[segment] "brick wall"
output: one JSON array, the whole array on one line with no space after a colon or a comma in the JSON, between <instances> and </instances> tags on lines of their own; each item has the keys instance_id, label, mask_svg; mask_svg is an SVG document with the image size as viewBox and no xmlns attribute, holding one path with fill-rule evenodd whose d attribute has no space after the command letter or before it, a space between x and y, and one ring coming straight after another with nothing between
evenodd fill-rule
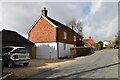
<instances>
[{"instance_id":1,"label":"brick wall","mask_svg":"<svg viewBox=\"0 0 120 80\"><path fill-rule=\"evenodd\" d=\"M48 21L43 18L41 18L31 31L29 33L29 40L35 43L36 43L43 42L41 43L48 42L56 42L56 28L49 23Z\"/></svg>"},{"instance_id":2,"label":"brick wall","mask_svg":"<svg viewBox=\"0 0 120 80\"><path fill-rule=\"evenodd\" d=\"M68 31L61 28L58 28L58 42L61 42L71 44L78 43L76 42L81 41L79 40L80 36L76 35L72 34L74 33L68 32ZM68 33L67 34L67 39L64 39L64 32ZM74 36L76 36L76 41L74 43Z\"/></svg>"},{"instance_id":3,"label":"brick wall","mask_svg":"<svg viewBox=\"0 0 120 80\"><path fill-rule=\"evenodd\" d=\"M78 43L76 42L81 41L79 40L80 36L76 34L72 34L74 33L68 31L61 28L56 28L49 23L46 19L42 18L41 18L31 31L29 32L28 37L29 35L29 40L35 43L39 43L42 42L40 43L53 42L60 42L64 43L73 44ZM68 33L67 34L67 39L64 39L64 32ZM76 36L76 41L74 41L74 36Z\"/></svg>"}]
</instances>

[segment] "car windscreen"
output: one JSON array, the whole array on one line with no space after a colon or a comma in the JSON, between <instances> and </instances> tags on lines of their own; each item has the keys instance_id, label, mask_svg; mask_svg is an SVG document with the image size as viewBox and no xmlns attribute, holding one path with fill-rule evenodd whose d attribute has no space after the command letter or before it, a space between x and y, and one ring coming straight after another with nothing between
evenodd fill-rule
<instances>
[{"instance_id":1,"label":"car windscreen","mask_svg":"<svg viewBox=\"0 0 120 80\"><path fill-rule=\"evenodd\" d=\"M7 53L11 51L12 50L14 49L12 48L2 48L2 53Z\"/></svg>"},{"instance_id":2,"label":"car windscreen","mask_svg":"<svg viewBox=\"0 0 120 80\"><path fill-rule=\"evenodd\" d=\"M28 50L24 48L19 48L15 49L12 53L28 53Z\"/></svg>"}]
</instances>

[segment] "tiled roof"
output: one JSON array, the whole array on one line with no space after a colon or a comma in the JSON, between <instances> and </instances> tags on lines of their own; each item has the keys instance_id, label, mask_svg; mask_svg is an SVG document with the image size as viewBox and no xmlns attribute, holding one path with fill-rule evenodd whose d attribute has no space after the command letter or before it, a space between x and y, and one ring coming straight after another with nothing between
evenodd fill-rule
<instances>
[{"instance_id":1,"label":"tiled roof","mask_svg":"<svg viewBox=\"0 0 120 80\"><path fill-rule=\"evenodd\" d=\"M61 28L68 31L69 32L74 33L72 34L78 35L82 37L82 36L77 33L73 30L65 25L49 17L46 18L52 22L52 23Z\"/></svg>"},{"instance_id":2,"label":"tiled roof","mask_svg":"<svg viewBox=\"0 0 120 80\"><path fill-rule=\"evenodd\" d=\"M61 28L67 31L72 33L73 34L81 36L82 38L84 37L80 35L76 32L67 26L49 17L44 17L42 14L41 17L40 15L31 27L28 32L29 33L37 23L40 19L42 17L47 19L53 24L59 28Z\"/></svg>"},{"instance_id":3,"label":"tiled roof","mask_svg":"<svg viewBox=\"0 0 120 80\"><path fill-rule=\"evenodd\" d=\"M0 35L2 32L2 41L7 42L16 42L21 43L30 44L34 45L34 43L30 41L21 35L14 31L8 30L4 30L4 28L1 32L0 30Z\"/></svg>"},{"instance_id":4,"label":"tiled roof","mask_svg":"<svg viewBox=\"0 0 120 80\"><path fill-rule=\"evenodd\" d=\"M95 45L96 44L93 39L89 38L88 39L84 39L83 41L90 44Z\"/></svg>"}]
</instances>

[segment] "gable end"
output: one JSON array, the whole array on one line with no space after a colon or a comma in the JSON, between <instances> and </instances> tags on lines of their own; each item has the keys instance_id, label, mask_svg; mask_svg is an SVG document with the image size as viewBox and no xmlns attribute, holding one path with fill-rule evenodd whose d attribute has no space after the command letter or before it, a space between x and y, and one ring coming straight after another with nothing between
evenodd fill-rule
<instances>
[{"instance_id":1,"label":"gable end","mask_svg":"<svg viewBox=\"0 0 120 80\"><path fill-rule=\"evenodd\" d=\"M35 22L33 24L28 31L29 34L31 31L35 26L42 17L49 22L52 26L57 27L59 27L52 23L52 22L42 15L40 16L39 16Z\"/></svg>"}]
</instances>

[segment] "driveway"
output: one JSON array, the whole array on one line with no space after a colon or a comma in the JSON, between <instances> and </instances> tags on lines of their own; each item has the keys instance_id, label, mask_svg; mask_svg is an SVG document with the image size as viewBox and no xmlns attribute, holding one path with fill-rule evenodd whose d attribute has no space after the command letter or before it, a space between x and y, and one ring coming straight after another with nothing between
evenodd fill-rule
<instances>
[{"instance_id":1,"label":"driveway","mask_svg":"<svg viewBox=\"0 0 120 80\"><path fill-rule=\"evenodd\" d=\"M10 68L4 67L4 70L2 71L9 73L7 72L11 72L13 74L10 78L14 79L12 78L16 79L21 78L31 77L29 76L34 75L38 73L42 73L49 70L59 66L61 65L65 65L64 64L69 62L70 61L74 59L66 59L52 60L37 59L32 59L31 58L30 63L28 66L24 66L20 65L21 66L15 66L14 68Z\"/></svg>"}]
</instances>

